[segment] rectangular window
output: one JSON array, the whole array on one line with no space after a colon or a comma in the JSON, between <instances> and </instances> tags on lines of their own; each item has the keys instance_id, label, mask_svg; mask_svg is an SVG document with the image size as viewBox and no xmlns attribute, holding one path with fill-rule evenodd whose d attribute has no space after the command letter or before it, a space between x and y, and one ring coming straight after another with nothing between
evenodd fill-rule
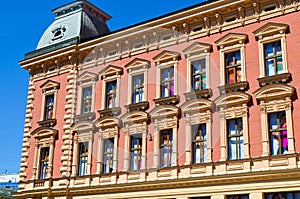
<instances>
[{"instance_id":1,"label":"rectangular window","mask_svg":"<svg viewBox=\"0 0 300 199\"><path fill-rule=\"evenodd\" d=\"M45 105L44 120L46 120L53 119L54 103L54 94L49 94L51 95L46 95L45 98L45 103L46 101Z\"/></svg>"},{"instance_id":2,"label":"rectangular window","mask_svg":"<svg viewBox=\"0 0 300 199\"><path fill-rule=\"evenodd\" d=\"M249 199L249 195L230 195L232 196L227 196L227 199Z\"/></svg>"},{"instance_id":3,"label":"rectangular window","mask_svg":"<svg viewBox=\"0 0 300 199\"><path fill-rule=\"evenodd\" d=\"M143 74L141 75L133 76L133 83L132 81L133 89L132 87L133 93L133 97L132 102L134 103L138 103L144 101L144 76Z\"/></svg>"},{"instance_id":4,"label":"rectangular window","mask_svg":"<svg viewBox=\"0 0 300 199\"><path fill-rule=\"evenodd\" d=\"M113 170L113 162L114 146L114 138L104 139L104 156L103 169L103 173L111 173Z\"/></svg>"},{"instance_id":5,"label":"rectangular window","mask_svg":"<svg viewBox=\"0 0 300 199\"><path fill-rule=\"evenodd\" d=\"M266 44L264 46L265 64L266 76L271 76L283 73L284 71L283 67L282 50L281 45L281 41L276 41L278 42L274 42Z\"/></svg>"},{"instance_id":6,"label":"rectangular window","mask_svg":"<svg viewBox=\"0 0 300 199\"><path fill-rule=\"evenodd\" d=\"M300 199L300 192L289 192L285 193L269 193L265 194L265 199Z\"/></svg>"},{"instance_id":7,"label":"rectangular window","mask_svg":"<svg viewBox=\"0 0 300 199\"><path fill-rule=\"evenodd\" d=\"M50 148L49 147L45 147L41 149L40 164L40 173L39 177L40 179L44 179L48 177L48 170L49 158L49 154Z\"/></svg>"},{"instance_id":8,"label":"rectangular window","mask_svg":"<svg viewBox=\"0 0 300 199\"><path fill-rule=\"evenodd\" d=\"M207 88L206 83L206 59L201 59L203 60L194 61L191 63L192 69L192 82L193 90L196 91L200 90L205 89Z\"/></svg>"},{"instance_id":9,"label":"rectangular window","mask_svg":"<svg viewBox=\"0 0 300 199\"><path fill-rule=\"evenodd\" d=\"M78 170L78 176L80 176L87 175L88 157L88 142L81 142L83 143L79 143L79 153Z\"/></svg>"},{"instance_id":10,"label":"rectangular window","mask_svg":"<svg viewBox=\"0 0 300 199\"><path fill-rule=\"evenodd\" d=\"M106 109L108 109L116 107L116 101L117 85L117 80L109 82L106 83Z\"/></svg>"},{"instance_id":11,"label":"rectangular window","mask_svg":"<svg viewBox=\"0 0 300 199\"><path fill-rule=\"evenodd\" d=\"M88 113L91 112L92 96L92 88L91 86L89 87L82 88L82 114Z\"/></svg>"},{"instance_id":12,"label":"rectangular window","mask_svg":"<svg viewBox=\"0 0 300 199\"><path fill-rule=\"evenodd\" d=\"M174 68L172 67L168 67L170 68L165 68L161 70L161 96L162 98L167 97L173 96L174 94Z\"/></svg>"},{"instance_id":13,"label":"rectangular window","mask_svg":"<svg viewBox=\"0 0 300 199\"><path fill-rule=\"evenodd\" d=\"M231 119L227 120L227 124L228 144L228 156L230 160L241 159L244 157L244 148L243 129L242 118L234 118L236 119Z\"/></svg>"},{"instance_id":14,"label":"rectangular window","mask_svg":"<svg viewBox=\"0 0 300 199\"><path fill-rule=\"evenodd\" d=\"M268 116L269 127L270 141L270 151L272 155L279 155L286 154L288 151L288 145L287 130L286 115L284 111L283 112L269 113Z\"/></svg>"},{"instance_id":15,"label":"rectangular window","mask_svg":"<svg viewBox=\"0 0 300 199\"><path fill-rule=\"evenodd\" d=\"M173 134L172 129L167 129L169 130L162 130L161 133L161 142L160 146L161 156L161 167L166 167L171 166L172 162L173 143Z\"/></svg>"},{"instance_id":16,"label":"rectangular window","mask_svg":"<svg viewBox=\"0 0 300 199\"><path fill-rule=\"evenodd\" d=\"M193 157L193 163L204 163L206 158L207 145L206 138L206 124L198 124L200 125L196 125L192 126L192 139Z\"/></svg>"},{"instance_id":17,"label":"rectangular window","mask_svg":"<svg viewBox=\"0 0 300 199\"><path fill-rule=\"evenodd\" d=\"M210 199L210 197L192 197L189 199Z\"/></svg>"},{"instance_id":18,"label":"rectangular window","mask_svg":"<svg viewBox=\"0 0 300 199\"><path fill-rule=\"evenodd\" d=\"M132 136L131 137L131 147L130 151L131 155L131 170L139 170L141 167L141 163L142 163L141 159L142 153L142 135L140 134Z\"/></svg>"},{"instance_id":19,"label":"rectangular window","mask_svg":"<svg viewBox=\"0 0 300 199\"><path fill-rule=\"evenodd\" d=\"M231 84L241 82L242 69L241 62L241 55L240 51L238 51L234 52L225 54L225 68L226 80L227 84Z\"/></svg>"}]
</instances>

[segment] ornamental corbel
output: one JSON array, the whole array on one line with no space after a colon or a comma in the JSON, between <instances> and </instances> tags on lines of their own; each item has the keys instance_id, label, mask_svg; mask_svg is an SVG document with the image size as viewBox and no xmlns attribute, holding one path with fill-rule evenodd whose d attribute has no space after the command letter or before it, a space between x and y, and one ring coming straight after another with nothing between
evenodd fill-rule
<instances>
[{"instance_id":1,"label":"ornamental corbel","mask_svg":"<svg viewBox=\"0 0 300 199\"><path fill-rule=\"evenodd\" d=\"M210 18L206 16L206 17L203 18L204 23L207 34L210 34Z\"/></svg>"},{"instance_id":2,"label":"ornamental corbel","mask_svg":"<svg viewBox=\"0 0 300 199\"><path fill-rule=\"evenodd\" d=\"M254 11L254 15L255 15L258 21L259 21L260 17L259 12L259 3L255 1L252 3Z\"/></svg>"},{"instance_id":3,"label":"ornamental corbel","mask_svg":"<svg viewBox=\"0 0 300 199\"><path fill-rule=\"evenodd\" d=\"M217 28L220 33L222 26L222 17L220 13L216 13L215 16L217 24Z\"/></svg>"}]
</instances>

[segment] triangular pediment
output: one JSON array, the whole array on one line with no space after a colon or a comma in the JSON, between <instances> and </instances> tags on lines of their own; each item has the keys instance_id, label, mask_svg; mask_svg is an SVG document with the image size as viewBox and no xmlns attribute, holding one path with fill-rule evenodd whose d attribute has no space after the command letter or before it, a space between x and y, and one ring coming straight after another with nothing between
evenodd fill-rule
<instances>
[{"instance_id":1,"label":"triangular pediment","mask_svg":"<svg viewBox=\"0 0 300 199\"><path fill-rule=\"evenodd\" d=\"M283 98L290 97L294 94L295 88L291 86L282 84L271 84L262 87L258 89L253 93L255 97L258 101L263 101L273 99L278 99Z\"/></svg>"},{"instance_id":2,"label":"triangular pediment","mask_svg":"<svg viewBox=\"0 0 300 199\"><path fill-rule=\"evenodd\" d=\"M270 22L266 24L253 32L253 33L255 36L256 37L263 37L269 35L280 34L284 33L288 30L289 26L287 24L279 23Z\"/></svg>"},{"instance_id":3,"label":"triangular pediment","mask_svg":"<svg viewBox=\"0 0 300 199\"><path fill-rule=\"evenodd\" d=\"M155 56L153 59L155 62L162 62L179 60L180 56L180 53L172 51L168 51L166 50L162 52Z\"/></svg>"},{"instance_id":4,"label":"triangular pediment","mask_svg":"<svg viewBox=\"0 0 300 199\"><path fill-rule=\"evenodd\" d=\"M233 33L229 33L219 39L215 42L217 46L222 48L222 47L230 45L245 43L247 39L248 35L244 34Z\"/></svg>"},{"instance_id":5,"label":"triangular pediment","mask_svg":"<svg viewBox=\"0 0 300 199\"><path fill-rule=\"evenodd\" d=\"M57 135L58 131L55 129L54 129L47 127L40 127L36 129L30 134L34 137L34 138L39 139L55 137Z\"/></svg>"},{"instance_id":6,"label":"triangular pediment","mask_svg":"<svg viewBox=\"0 0 300 199\"><path fill-rule=\"evenodd\" d=\"M49 90L53 89L58 90L60 86L60 83L50 80L47 81L40 86L44 92L44 90Z\"/></svg>"},{"instance_id":7,"label":"triangular pediment","mask_svg":"<svg viewBox=\"0 0 300 199\"><path fill-rule=\"evenodd\" d=\"M161 105L156 107L149 113L152 119L153 118L165 118L169 117L178 116L180 112L180 109L178 107L171 105Z\"/></svg>"},{"instance_id":8,"label":"triangular pediment","mask_svg":"<svg viewBox=\"0 0 300 199\"><path fill-rule=\"evenodd\" d=\"M199 98L195 98L187 101L181 105L181 109L184 113L191 112L202 112L207 110L211 110L212 108L212 102L206 99Z\"/></svg>"},{"instance_id":9,"label":"triangular pediment","mask_svg":"<svg viewBox=\"0 0 300 199\"><path fill-rule=\"evenodd\" d=\"M120 126L120 119L119 119L115 117L110 116L100 117L96 122L95 120L95 126L99 128L104 129L109 128L116 127Z\"/></svg>"},{"instance_id":10,"label":"triangular pediment","mask_svg":"<svg viewBox=\"0 0 300 199\"><path fill-rule=\"evenodd\" d=\"M123 115L121 119L123 123L130 123L134 124L135 123L139 123L148 121L149 118L148 113L141 111L131 111L129 112L124 115Z\"/></svg>"},{"instance_id":11,"label":"triangular pediment","mask_svg":"<svg viewBox=\"0 0 300 199\"><path fill-rule=\"evenodd\" d=\"M93 130L94 128L94 124L90 122L86 121L81 121L77 122L72 125L72 129L73 131L82 132L88 132Z\"/></svg>"},{"instance_id":12,"label":"triangular pediment","mask_svg":"<svg viewBox=\"0 0 300 199\"><path fill-rule=\"evenodd\" d=\"M194 43L188 47L183 50L183 52L186 56L202 53L207 53L211 51L212 45L204 43L196 42Z\"/></svg>"},{"instance_id":13,"label":"triangular pediment","mask_svg":"<svg viewBox=\"0 0 300 199\"><path fill-rule=\"evenodd\" d=\"M127 68L127 70L138 68L140 68L144 67L149 68L150 66L150 61L144 59L136 58L134 59L127 64L126 63L125 68Z\"/></svg>"},{"instance_id":14,"label":"triangular pediment","mask_svg":"<svg viewBox=\"0 0 300 199\"><path fill-rule=\"evenodd\" d=\"M106 67L102 70L100 72L101 77L111 76L116 75L121 75L123 71L123 68L121 67L116 66L112 65L110 65Z\"/></svg>"},{"instance_id":15,"label":"triangular pediment","mask_svg":"<svg viewBox=\"0 0 300 199\"><path fill-rule=\"evenodd\" d=\"M252 97L248 94L243 92L231 92L229 93L225 93L221 95L217 98L215 99L215 103L217 107L226 107L239 106L243 104L248 104L251 98Z\"/></svg>"},{"instance_id":16,"label":"triangular pediment","mask_svg":"<svg viewBox=\"0 0 300 199\"><path fill-rule=\"evenodd\" d=\"M87 72L82 73L77 79L78 82L91 81L97 81L98 79L98 74L93 73L89 72L85 71Z\"/></svg>"}]
</instances>

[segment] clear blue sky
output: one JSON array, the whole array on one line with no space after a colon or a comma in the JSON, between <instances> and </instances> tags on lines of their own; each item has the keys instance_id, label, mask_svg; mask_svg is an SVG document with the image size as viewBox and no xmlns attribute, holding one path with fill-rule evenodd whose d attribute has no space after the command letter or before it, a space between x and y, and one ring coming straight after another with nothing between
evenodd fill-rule
<instances>
[{"instance_id":1,"label":"clear blue sky","mask_svg":"<svg viewBox=\"0 0 300 199\"><path fill-rule=\"evenodd\" d=\"M70 2L73 0L62 0L48 1L33 0L29 1L6 1L2 3L2 8L0 14L0 25L1 29L0 34L1 42L0 65L1 69L0 88L3 91L0 98L0 108L1 112L0 117L0 132L1 136L0 141L0 173L4 173L7 169L9 173L18 172L20 163L26 102L27 95L28 73L19 66L18 62L23 60L25 53L35 50L37 44L44 31L54 20L54 16L51 12L52 9ZM113 17L108 23L111 30L116 30L122 28L177 10L196 4L203 0L154 0L150 1L142 0L130 0L126 1L116 0L112 1L96 0L88 0L93 4L109 14Z\"/></svg>"}]
</instances>

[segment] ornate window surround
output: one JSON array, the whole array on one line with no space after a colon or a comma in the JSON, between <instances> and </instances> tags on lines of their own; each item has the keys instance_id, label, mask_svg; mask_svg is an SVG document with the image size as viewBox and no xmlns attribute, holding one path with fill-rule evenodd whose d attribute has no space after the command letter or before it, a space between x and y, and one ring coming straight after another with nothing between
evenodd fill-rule
<instances>
[{"instance_id":1,"label":"ornate window surround","mask_svg":"<svg viewBox=\"0 0 300 199\"><path fill-rule=\"evenodd\" d=\"M239 50L241 55L241 65L242 71L241 82L239 83L234 83L237 85L247 81L246 74L246 62L245 55L246 57L245 50L245 44L248 37L248 35L244 34L233 33L229 33L227 34L216 41L215 42L218 47L220 50L220 82L222 88L224 86L227 87L231 86L226 84L225 65L225 54L228 53L234 52ZM249 85L241 85L241 87L237 89L239 90L243 90ZM225 91L226 93L226 89L225 87ZM225 92L220 92L223 93Z\"/></svg>"},{"instance_id":2,"label":"ornate window surround","mask_svg":"<svg viewBox=\"0 0 300 199\"><path fill-rule=\"evenodd\" d=\"M174 96L168 97L166 98L169 98L176 97L177 93L178 83L178 69L177 71L178 66L178 62L180 58L180 53L176 52L169 51L165 50L154 57L153 59L155 63L156 67L156 99L154 100L160 99L162 98L161 93L161 70L166 68L173 67L174 67ZM176 103L178 100L177 98Z\"/></svg>"},{"instance_id":3,"label":"ornate window surround","mask_svg":"<svg viewBox=\"0 0 300 199\"><path fill-rule=\"evenodd\" d=\"M228 154L227 131L227 120L230 119L238 118L242 118L243 127L244 149L244 159L250 158L249 145L249 141L248 114L248 105L250 101L251 97L251 96L246 93L242 92L231 92L229 93L225 93L221 95L216 99L215 98L215 103L219 111L220 115L220 141L221 153L221 157L220 161L227 161L228 159Z\"/></svg>"},{"instance_id":4,"label":"ornate window surround","mask_svg":"<svg viewBox=\"0 0 300 199\"><path fill-rule=\"evenodd\" d=\"M142 134L142 161L140 170L141 169L142 170L146 169L146 151L148 128L148 124L149 118L148 113L146 113L142 111L131 111L133 112L129 112L124 115L123 115L121 119L124 125L125 135L125 140L124 144L125 148L124 159L124 171L129 171L130 169L130 137L131 135Z\"/></svg>"},{"instance_id":5,"label":"ornate window surround","mask_svg":"<svg viewBox=\"0 0 300 199\"><path fill-rule=\"evenodd\" d=\"M82 113L82 107L83 101L82 103L82 98L83 92L82 94L83 89L88 87L92 87L92 91L91 96L92 94L91 105L91 114L93 114L90 119L94 119L95 117L94 110L96 85L96 83L98 80L98 74L96 74L89 72L84 72L77 78L77 82L79 86L78 94L78 98L76 115L86 115Z\"/></svg>"},{"instance_id":6,"label":"ornate window surround","mask_svg":"<svg viewBox=\"0 0 300 199\"><path fill-rule=\"evenodd\" d=\"M128 76L128 100L127 105L128 103L128 108L131 109L130 105L133 104L132 96L133 92L132 87L132 81L134 76L139 75L143 75L144 77L144 97L143 102L146 102L148 98L148 88L147 83L148 85L148 68L150 68L150 61L138 58L136 58L132 60L132 61L125 65L125 68L127 68ZM143 108L145 109L147 107L142 107L143 110Z\"/></svg>"},{"instance_id":7,"label":"ornate window surround","mask_svg":"<svg viewBox=\"0 0 300 199\"><path fill-rule=\"evenodd\" d=\"M261 78L266 76L265 71L264 46L265 44L277 41L281 41L282 55L283 67L284 73L288 73L287 63L286 46L286 34L289 27L287 24L268 22L268 23L264 25L258 29L253 32L254 36L258 39L259 55L260 75L259 77Z\"/></svg>"},{"instance_id":8,"label":"ornate window surround","mask_svg":"<svg viewBox=\"0 0 300 199\"><path fill-rule=\"evenodd\" d=\"M54 129L47 127L40 127L36 129L31 133L31 134L34 139L35 137L35 142L34 159L32 175L32 179L36 179L35 180L39 179L40 169L41 149L44 147L49 147L49 153L48 172L48 178L52 178L53 166L54 150L55 140L57 136L58 132L56 129Z\"/></svg>"},{"instance_id":9,"label":"ornate window surround","mask_svg":"<svg viewBox=\"0 0 300 199\"><path fill-rule=\"evenodd\" d=\"M74 123L72 126L72 131L74 135L73 140L73 151L72 170L72 175L73 177L78 175L78 164L79 158L78 160L79 154L79 143L86 142L88 142L88 157L87 170L87 174L85 175L90 175L91 169L92 158L93 140L93 135L94 127L93 123L91 123L87 121L81 121Z\"/></svg>"},{"instance_id":10,"label":"ornate window surround","mask_svg":"<svg viewBox=\"0 0 300 199\"><path fill-rule=\"evenodd\" d=\"M181 109L184 114L184 116L186 127L185 126L186 130L185 129L186 135L185 134L186 142L186 149L185 147L186 158L185 165L191 165L192 163L192 127L193 125L202 124L206 124L207 146L207 154L206 161L211 163L212 159L212 102L206 99L200 98L196 98L185 102L185 103L181 105Z\"/></svg>"},{"instance_id":11,"label":"ornate window surround","mask_svg":"<svg viewBox=\"0 0 300 199\"><path fill-rule=\"evenodd\" d=\"M104 143L104 139L113 138L114 138L114 142L113 161L113 171L111 172L117 172L118 162L118 143L119 127L121 123L121 122L118 118L110 116L105 116L95 121L95 126L99 129L98 136L98 143L97 164L97 169L96 173L99 174L103 173Z\"/></svg>"},{"instance_id":12,"label":"ornate window surround","mask_svg":"<svg viewBox=\"0 0 300 199\"><path fill-rule=\"evenodd\" d=\"M263 152L262 156L270 156L270 150L269 143L270 141L269 136L268 117L268 113L278 112L285 111L286 115L287 126L288 148L288 154L292 154L295 153L294 139L293 130L292 104L292 100L295 90L295 88L291 86L282 84L271 84L262 87L258 89L253 93L260 107L261 119L262 136L263 148Z\"/></svg>"},{"instance_id":13,"label":"ornate window surround","mask_svg":"<svg viewBox=\"0 0 300 199\"><path fill-rule=\"evenodd\" d=\"M54 95L53 113L53 118L49 120L55 120L56 116L56 112L57 96L58 91L60 87L60 84L57 82L50 80L48 80L39 87L42 89L43 96L42 103L41 118L40 122L39 122L41 126L44 126L42 121L46 120L45 119L44 117L45 113L46 97L48 95ZM56 122L49 126L52 127L56 124L56 123Z\"/></svg>"},{"instance_id":14,"label":"ornate window surround","mask_svg":"<svg viewBox=\"0 0 300 199\"><path fill-rule=\"evenodd\" d=\"M187 82L186 93L196 93L194 92L191 84L192 82L192 77L191 79L192 74L191 67L192 62L195 61L203 59L205 59L206 67L206 89L203 90L207 90L211 88L210 81L210 52L212 48L213 47L209 44L196 42L191 45L183 50L183 52L187 61Z\"/></svg>"},{"instance_id":15,"label":"ornate window surround","mask_svg":"<svg viewBox=\"0 0 300 199\"><path fill-rule=\"evenodd\" d=\"M154 142L154 153L153 168L160 168L160 131L162 130L169 129L173 129L173 143L172 162L171 166L177 166L178 146L178 141L177 137L178 133L178 118L180 113L180 109L177 107L173 105L164 105L160 106L157 106L152 110L149 113L154 124L154 134L153 138Z\"/></svg>"},{"instance_id":16,"label":"ornate window surround","mask_svg":"<svg viewBox=\"0 0 300 199\"><path fill-rule=\"evenodd\" d=\"M99 73L103 81L102 88L101 107L100 111L99 111L101 116L103 111L109 110L111 110L106 108L106 94L105 96L106 90L106 86L108 82L115 81L115 80L117 81L116 106L113 108L110 109L114 109L119 109L120 105L120 84L121 76L123 72L123 68L117 66L111 65L110 65L106 67ZM117 110L115 114L119 114L121 110ZM106 115L106 113L105 113L102 115Z\"/></svg>"}]
</instances>

